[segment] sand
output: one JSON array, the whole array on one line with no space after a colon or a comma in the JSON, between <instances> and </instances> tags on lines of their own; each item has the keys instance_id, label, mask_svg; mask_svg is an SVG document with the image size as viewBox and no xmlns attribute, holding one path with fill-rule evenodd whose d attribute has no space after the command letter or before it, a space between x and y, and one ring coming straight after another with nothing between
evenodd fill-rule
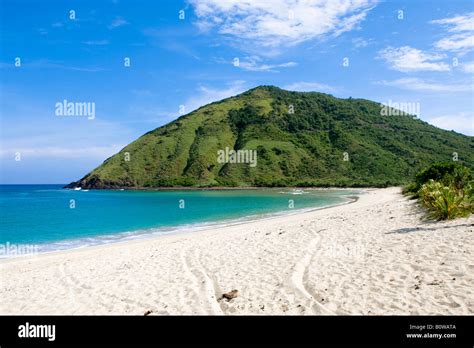
<instances>
[{"instance_id":1,"label":"sand","mask_svg":"<svg viewBox=\"0 0 474 348\"><path fill-rule=\"evenodd\" d=\"M401 196L399 188L365 190L357 202L331 208L199 231L6 260L0 261L0 314L118 314L141 315L150 310L152 315L171 314L284 314L300 315L319 314L326 315L349 314L474 314L474 217L445 222L426 222L416 204ZM237 290L237 297L229 300L221 296L232 290Z\"/></svg>"}]
</instances>

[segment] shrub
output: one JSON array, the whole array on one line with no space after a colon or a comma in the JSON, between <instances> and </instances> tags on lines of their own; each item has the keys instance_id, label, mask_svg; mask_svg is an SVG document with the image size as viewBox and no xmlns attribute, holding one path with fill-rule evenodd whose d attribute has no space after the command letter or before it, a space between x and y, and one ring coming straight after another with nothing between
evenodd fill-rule
<instances>
[{"instance_id":1,"label":"shrub","mask_svg":"<svg viewBox=\"0 0 474 348\"><path fill-rule=\"evenodd\" d=\"M458 166L454 168L453 172L449 173L447 173L443 179L443 182L448 185L453 187L457 190L462 190L471 181L472 177L469 168L462 166Z\"/></svg>"},{"instance_id":2,"label":"shrub","mask_svg":"<svg viewBox=\"0 0 474 348\"><path fill-rule=\"evenodd\" d=\"M415 182L404 187L403 192L412 196L412 198L417 198L422 205L428 209L429 217L441 220L444 219L453 219L471 214L474 210L474 182L469 168L457 163L437 163L418 173L415 177Z\"/></svg>"},{"instance_id":3,"label":"shrub","mask_svg":"<svg viewBox=\"0 0 474 348\"><path fill-rule=\"evenodd\" d=\"M436 199L440 194L440 190L442 189L442 185L438 182L435 181L431 179L428 183L424 184L418 192L418 194L420 202L426 206L431 206Z\"/></svg>"},{"instance_id":4,"label":"shrub","mask_svg":"<svg viewBox=\"0 0 474 348\"><path fill-rule=\"evenodd\" d=\"M431 179L429 182L424 184L419 191L419 201L429 210L429 217L440 220L451 219L458 217L466 216L472 213L473 206L472 203L472 196L467 195L463 190L458 190L453 186L445 186L442 184Z\"/></svg>"},{"instance_id":5,"label":"shrub","mask_svg":"<svg viewBox=\"0 0 474 348\"><path fill-rule=\"evenodd\" d=\"M472 177L469 168L455 162L451 162L447 163L439 162L441 163L436 163L421 171L415 176L415 184L414 188L417 192L423 184L427 183L431 179L442 183L446 185L454 185L459 188L463 187Z\"/></svg>"}]
</instances>

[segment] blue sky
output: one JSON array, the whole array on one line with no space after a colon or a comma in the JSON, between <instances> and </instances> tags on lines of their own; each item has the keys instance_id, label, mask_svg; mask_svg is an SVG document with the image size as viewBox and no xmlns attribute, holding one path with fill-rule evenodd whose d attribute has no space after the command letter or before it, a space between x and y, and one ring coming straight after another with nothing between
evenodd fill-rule
<instances>
[{"instance_id":1,"label":"blue sky","mask_svg":"<svg viewBox=\"0 0 474 348\"><path fill-rule=\"evenodd\" d=\"M189 0L41 1L1 0L1 45L0 58L1 92L0 108L1 114L0 183L66 183L78 179L139 136L178 117L180 105L184 105L186 113L204 104L236 94L259 85L273 85L292 90L327 92L338 97L360 97L386 103L390 101L420 103L420 118L440 127L473 136L474 2L465 0L438 1L306 0ZM95 118L79 117L58 117L55 113L55 104L64 100L95 103ZM130 58L130 67L123 66L126 58Z\"/></svg>"}]
</instances>

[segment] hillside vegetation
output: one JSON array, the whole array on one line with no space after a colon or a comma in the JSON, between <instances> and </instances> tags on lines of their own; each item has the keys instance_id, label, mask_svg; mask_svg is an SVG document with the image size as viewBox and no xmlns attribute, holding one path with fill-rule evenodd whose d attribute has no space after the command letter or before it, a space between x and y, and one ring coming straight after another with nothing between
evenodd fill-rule
<instances>
[{"instance_id":1,"label":"hillside vegetation","mask_svg":"<svg viewBox=\"0 0 474 348\"><path fill-rule=\"evenodd\" d=\"M100 188L139 188L173 186L377 186L398 185L408 183L415 173L433 162L450 160L456 152L460 162L471 168L474 163L474 138L451 131L442 130L411 116L381 116L379 103L361 99L341 99L325 94L313 92L292 92L269 86L261 86L236 96L204 106L166 125L148 132L124 148L77 182L72 183L67 187ZM227 147L236 150L253 150L257 152L258 164L253 167L246 163L219 163L217 153Z\"/></svg>"}]
</instances>

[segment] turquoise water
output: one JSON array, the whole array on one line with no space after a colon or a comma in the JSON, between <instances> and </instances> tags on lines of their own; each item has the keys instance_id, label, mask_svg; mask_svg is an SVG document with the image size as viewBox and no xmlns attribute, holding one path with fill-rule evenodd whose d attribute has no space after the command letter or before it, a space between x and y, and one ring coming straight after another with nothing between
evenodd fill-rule
<instances>
[{"instance_id":1,"label":"turquoise water","mask_svg":"<svg viewBox=\"0 0 474 348\"><path fill-rule=\"evenodd\" d=\"M255 216L337 204L345 202L353 192L343 191L319 191L284 189L240 190L227 190L211 191L193 190L171 191L125 191L103 190L79 191L62 189L60 185L0 185L0 244L36 244L40 251L57 250L122 240L201 227L206 224L239 219L250 216ZM289 209L289 200L294 200L294 209Z\"/></svg>"}]
</instances>

